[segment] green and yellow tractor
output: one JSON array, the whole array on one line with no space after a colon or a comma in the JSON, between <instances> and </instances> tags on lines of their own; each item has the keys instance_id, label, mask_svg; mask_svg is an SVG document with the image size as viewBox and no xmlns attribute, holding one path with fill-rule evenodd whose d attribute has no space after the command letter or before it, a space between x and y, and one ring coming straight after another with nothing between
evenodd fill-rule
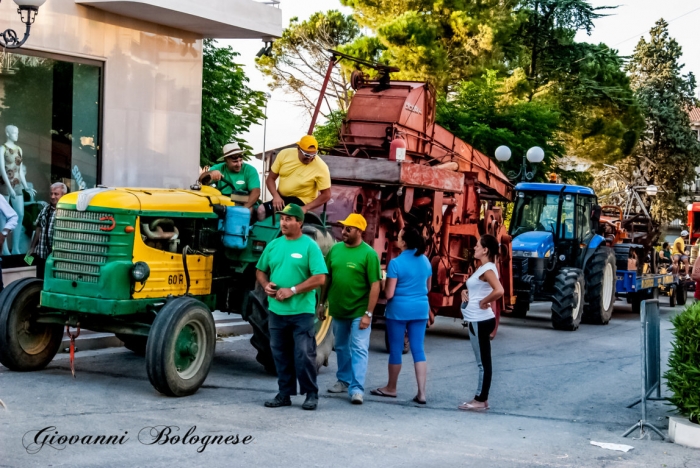
<instances>
[{"instance_id":1,"label":"green and yellow tractor","mask_svg":"<svg viewBox=\"0 0 700 468\"><path fill-rule=\"evenodd\" d=\"M216 331L212 310L240 313L254 329L251 342L258 352L257 359L268 372L275 372L269 342L267 297L255 281L255 266L266 245L280 235L278 216L250 225L250 211L211 187L205 186L188 190L114 188L102 187L65 195L57 205L52 252L46 263L45 279L27 278L13 282L0 293L0 363L13 371L29 371L43 369L58 352L66 326L116 334L130 350L145 356L149 380L159 392L172 396L184 396L196 392L207 376L214 356ZM334 242L326 226L325 216L307 213L303 232L316 240L325 255ZM326 365L333 345L330 320L316 323L317 366Z\"/></svg>"}]
</instances>

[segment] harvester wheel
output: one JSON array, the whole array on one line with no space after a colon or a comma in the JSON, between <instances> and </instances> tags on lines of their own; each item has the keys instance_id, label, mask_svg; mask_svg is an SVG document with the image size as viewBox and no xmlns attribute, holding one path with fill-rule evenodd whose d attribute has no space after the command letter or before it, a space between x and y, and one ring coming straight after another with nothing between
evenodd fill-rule
<instances>
[{"instance_id":1,"label":"harvester wheel","mask_svg":"<svg viewBox=\"0 0 700 468\"><path fill-rule=\"evenodd\" d=\"M686 286L682 283L679 283L676 288L676 304L680 306L684 306L686 304L687 300L687 290Z\"/></svg>"},{"instance_id":2,"label":"harvester wheel","mask_svg":"<svg viewBox=\"0 0 700 468\"><path fill-rule=\"evenodd\" d=\"M206 379L213 360L216 342L216 334L215 323L211 313L205 304L194 298L183 296L168 302L158 313L150 331L146 348L146 366L149 379L155 389L166 395L179 397L190 395L196 392Z\"/></svg>"},{"instance_id":3,"label":"harvester wheel","mask_svg":"<svg viewBox=\"0 0 700 468\"><path fill-rule=\"evenodd\" d=\"M580 269L572 268L562 268L556 277L554 287L555 293L552 299L552 327L558 330L571 331L578 329L582 317L584 296L584 277L583 273Z\"/></svg>"},{"instance_id":4,"label":"harvester wheel","mask_svg":"<svg viewBox=\"0 0 700 468\"><path fill-rule=\"evenodd\" d=\"M586 289L584 309L582 319L584 323L603 325L608 324L612 315L615 299L616 273L616 257L613 250L604 246L599 246L585 267L585 283Z\"/></svg>"},{"instance_id":5,"label":"harvester wheel","mask_svg":"<svg viewBox=\"0 0 700 468\"><path fill-rule=\"evenodd\" d=\"M148 338L145 336L137 335L119 334L115 334L118 339L124 343L124 347L131 351L140 356L145 356L146 352L147 340Z\"/></svg>"},{"instance_id":6,"label":"harvester wheel","mask_svg":"<svg viewBox=\"0 0 700 468\"><path fill-rule=\"evenodd\" d=\"M248 320L254 330L250 342L258 352L256 359L265 369L269 374L276 375L276 370L270 346L270 337L268 325L269 319L269 313L267 297L260 285L256 283L256 289L250 293ZM328 366L328 360L333 350L334 340L331 317L327 317L324 321L315 320L315 332L317 347L316 367L318 371L323 366Z\"/></svg>"},{"instance_id":7,"label":"harvester wheel","mask_svg":"<svg viewBox=\"0 0 700 468\"><path fill-rule=\"evenodd\" d=\"M10 370L19 371L31 371L43 369L54 358L60 347L63 335L63 325L37 323L38 310L43 281L36 278L25 278L13 282L0 293L0 362Z\"/></svg>"}]
</instances>

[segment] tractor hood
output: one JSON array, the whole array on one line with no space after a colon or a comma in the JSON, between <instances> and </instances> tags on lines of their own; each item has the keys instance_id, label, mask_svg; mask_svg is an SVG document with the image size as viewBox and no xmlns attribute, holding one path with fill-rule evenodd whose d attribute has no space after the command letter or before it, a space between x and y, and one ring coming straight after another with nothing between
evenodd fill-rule
<instances>
[{"instance_id":1,"label":"tractor hood","mask_svg":"<svg viewBox=\"0 0 700 468\"><path fill-rule=\"evenodd\" d=\"M548 257L554 253L554 247L553 234L549 232L537 231L531 231L520 235L515 238L512 243L513 257L526 257L537 258Z\"/></svg>"}]
</instances>

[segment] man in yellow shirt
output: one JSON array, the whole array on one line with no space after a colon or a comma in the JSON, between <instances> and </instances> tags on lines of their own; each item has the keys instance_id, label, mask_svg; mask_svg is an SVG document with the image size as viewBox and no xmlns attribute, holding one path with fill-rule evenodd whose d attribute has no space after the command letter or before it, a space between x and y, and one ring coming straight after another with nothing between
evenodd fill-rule
<instances>
[{"instance_id":1,"label":"man in yellow shirt","mask_svg":"<svg viewBox=\"0 0 700 468\"><path fill-rule=\"evenodd\" d=\"M673 244L672 251L673 270L674 274L679 272L679 262L683 262L687 266L689 258L685 251L685 239L688 238L689 234L688 230L684 230L680 233L680 237L675 240Z\"/></svg>"},{"instance_id":2,"label":"man in yellow shirt","mask_svg":"<svg viewBox=\"0 0 700 468\"><path fill-rule=\"evenodd\" d=\"M258 219L262 220L276 212L282 210L287 204L292 203L299 205L305 213L325 204L331 197L331 181L328 166L317 156L318 150L318 142L312 135L304 135L297 144L297 148L291 148L280 151L276 158L266 179L265 183L273 197L272 201L262 204L258 209ZM279 185L275 184L279 178Z\"/></svg>"}]
</instances>

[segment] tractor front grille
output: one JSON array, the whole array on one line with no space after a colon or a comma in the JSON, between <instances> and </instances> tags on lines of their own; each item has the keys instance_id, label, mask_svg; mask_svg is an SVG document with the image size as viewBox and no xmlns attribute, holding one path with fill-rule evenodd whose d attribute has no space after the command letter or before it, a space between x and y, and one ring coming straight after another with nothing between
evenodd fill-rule
<instances>
[{"instance_id":1,"label":"tractor front grille","mask_svg":"<svg viewBox=\"0 0 700 468\"><path fill-rule=\"evenodd\" d=\"M512 258L513 278L521 278L528 273L529 265L529 258Z\"/></svg>"},{"instance_id":2,"label":"tractor front grille","mask_svg":"<svg viewBox=\"0 0 700 468\"><path fill-rule=\"evenodd\" d=\"M54 259L53 272L53 278L86 283L98 283L101 272L101 266L107 263L107 256L109 251L110 233L102 229L110 226L114 223L113 216L107 213L91 212L81 212L62 209L58 209L56 215L52 255Z\"/></svg>"}]
</instances>

